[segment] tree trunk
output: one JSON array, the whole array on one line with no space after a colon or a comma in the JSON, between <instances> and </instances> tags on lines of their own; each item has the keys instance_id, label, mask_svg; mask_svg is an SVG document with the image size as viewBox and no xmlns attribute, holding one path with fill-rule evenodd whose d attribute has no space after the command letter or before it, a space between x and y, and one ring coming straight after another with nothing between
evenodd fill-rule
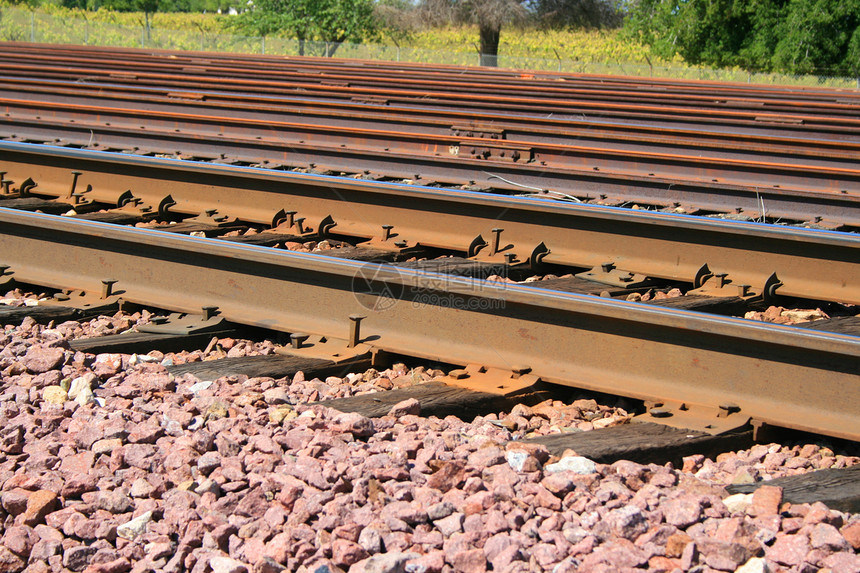
<instances>
[{"instance_id":1,"label":"tree trunk","mask_svg":"<svg viewBox=\"0 0 860 573\"><path fill-rule=\"evenodd\" d=\"M479 24L480 44L480 62L481 66L489 66L494 67L498 66L498 49L500 37L500 27L486 24Z\"/></svg>"},{"instance_id":2,"label":"tree trunk","mask_svg":"<svg viewBox=\"0 0 860 573\"><path fill-rule=\"evenodd\" d=\"M300 56L304 56L305 54L305 39L299 36L298 41L298 55Z\"/></svg>"},{"instance_id":3,"label":"tree trunk","mask_svg":"<svg viewBox=\"0 0 860 573\"><path fill-rule=\"evenodd\" d=\"M330 41L326 41L326 57L333 57L335 53L342 45L346 38L342 35L340 35L334 39Z\"/></svg>"}]
</instances>

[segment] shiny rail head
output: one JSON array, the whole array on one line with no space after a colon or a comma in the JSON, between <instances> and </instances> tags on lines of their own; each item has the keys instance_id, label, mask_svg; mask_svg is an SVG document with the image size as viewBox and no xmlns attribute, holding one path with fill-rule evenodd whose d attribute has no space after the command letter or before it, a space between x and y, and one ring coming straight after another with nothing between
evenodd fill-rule
<instances>
[{"instance_id":1,"label":"shiny rail head","mask_svg":"<svg viewBox=\"0 0 860 573\"><path fill-rule=\"evenodd\" d=\"M0 210L0 225L8 275L35 284L58 287L69 281L82 290L100 289L105 278L116 280L114 293L132 302L183 312L199 312L203 306L216 307L226 320L278 330L344 337L349 329L351 316L361 314L363 336L379 350L459 364L481 364L498 369L527 363L542 380L642 399L677 399L689 404L715 405L730 399L756 420L859 440L860 339L679 311L589 297L424 273L435 284L417 283L445 300L433 303L406 289L422 273L397 271L388 267L242 245L221 245L219 241L83 221L64 217ZM353 283L359 273L370 271L379 290L357 291ZM501 307L473 308L455 305L451 301L493 301L504 302Z\"/></svg>"},{"instance_id":2,"label":"shiny rail head","mask_svg":"<svg viewBox=\"0 0 860 573\"><path fill-rule=\"evenodd\" d=\"M31 161L37 161L39 156L74 162L84 171L89 163L94 171L107 164L123 170L166 170L172 172L191 172L228 181L232 178L249 178L283 184L297 184L323 188L335 186L372 194L400 194L406 199L430 199L454 203L465 203L514 210L525 210L559 214L568 214L597 219L616 220L681 228L722 230L728 229L754 237L788 238L800 242L822 242L836 246L860 248L860 235L848 232L791 227L754 222L715 219L683 214L633 210L621 207L563 202L547 198L503 196L464 190L447 189L395 182L365 181L339 176L287 172L256 167L223 165L170 158L134 156L113 152L73 149L47 145L0 141L0 152L29 156ZM5 159L0 157L0 167Z\"/></svg>"},{"instance_id":3,"label":"shiny rail head","mask_svg":"<svg viewBox=\"0 0 860 573\"><path fill-rule=\"evenodd\" d=\"M638 303L543 289L538 287L488 281L393 266L381 263L355 261L311 253L300 253L154 230L120 226L59 216L19 211L0 207L0 222L8 228L0 232L25 232L27 236L44 241L47 249L53 235L75 239L75 244L91 243L95 249L101 240L119 252L139 253L141 246L173 253L179 259L193 254L201 260L226 261L217 264L228 267L231 261L266 265L288 279L311 273L336 279L341 289L352 290L356 276L396 288L382 288L380 292L400 293L407 300L405 292L438 293L476 299L502 302L506 305L519 305L609 318L630 322L709 333L771 344L783 344L860 357L860 337L810 330L731 317L721 317L694 311L654 307ZM478 304L473 310L479 312L492 306Z\"/></svg>"}]
</instances>

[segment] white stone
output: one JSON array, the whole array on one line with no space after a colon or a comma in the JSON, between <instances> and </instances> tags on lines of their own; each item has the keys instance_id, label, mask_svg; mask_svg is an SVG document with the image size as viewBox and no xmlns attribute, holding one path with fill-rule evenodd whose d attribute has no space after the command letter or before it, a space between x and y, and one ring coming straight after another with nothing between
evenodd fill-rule
<instances>
[{"instance_id":1,"label":"white stone","mask_svg":"<svg viewBox=\"0 0 860 573\"><path fill-rule=\"evenodd\" d=\"M747 494L739 493L727 497L723 499L723 503L731 514L746 512L745 511L752 505L752 500L753 494Z\"/></svg>"},{"instance_id":2,"label":"white stone","mask_svg":"<svg viewBox=\"0 0 860 573\"><path fill-rule=\"evenodd\" d=\"M129 360L129 365L133 366L139 363L152 363L157 362L160 360L146 354L141 355L133 354Z\"/></svg>"},{"instance_id":3,"label":"white stone","mask_svg":"<svg viewBox=\"0 0 860 573\"><path fill-rule=\"evenodd\" d=\"M117 536L129 540L133 540L137 537L145 532L147 524L152 520L152 511L147 511L139 516L117 527Z\"/></svg>"},{"instance_id":4,"label":"white stone","mask_svg":"<svg viewBox=\"0 0 860 573\"><path fill-rule=\"evenodd\" d=\"M95 401L95 397L91 389L87 387L83 387L79 392L74 401L82 406L90 403Z\"/></svg>"},{"instance_id":5,"label":"white stone","mask_svg":"<svg viewBox=\"0 0 860 573\"><path fill-rule=\"evenodd\" d=\"M771 571L764 558L751 558L751 559L737 569L736 569L735 573L770 573Z\"/></svg>"},{"instance_id":6,"label":"white stone","mask_svg":"<svg viewBox=\"0 0 860 573\"><path fill-rule=\"evenodd\" d=\"M408 553L390 552L388 553L381 553L373 556L365 561L363 569L364 573L405 573L405 563L412 559L416 559L421 556L416 553Z\"/></svg>"},{"instance_id":7,"label":"white stone","mask_svg":"<svg viewBox=\"0 0 860 573\"><path fill-rule=\"evenodd\" d=\"M382 549L382 538L380 533L375 527L364 527L359 535L358 544L370 554L374 554L379 553Z\"/></svg>"},{"instance_id":8,"label":"white stone","mask_svg":"<svg viewBox=\"0 0 860 573\"><path fill-rule=\"evenodd\" d=\"M209 565L213 572L214 573L240 573L247 572L248 568L246 565L241 562L231 558L222 556L216 556L209 559Z\"/></svg>"},{"instance_id":9,"label":"white stone","mask_svg":"<svg viewBox=\"0 0 860 573\"><path fill-rule=\"evenodd\" d=\"M567 456L555 463L549 464L544 468L547 473L556 473L564 471L571 471L578 474L590 474L596 472L596 463L589 459L581 456Z\"/></svg>"},{"instance_id":10,"label":"white stone","mask_svg":"<svg viewBox=\"0 0 860 573\"><path fill-rule=\"evenodd\" d=\"M525 463L529 456L528 452L521 450L510 450L506 452L506 458L508 463L513 470L517 472L522 472Z\"/></svg>"},{"instance_id":11,"label":"white stone","mask_svg":"<svg viewBox=\"0 0 860 573\"><path fill-rule=\"evenodd\" d=\"M188 388L190 392L196 394L209 388L215 383L211 381L203 381L194 384Z\"/></svg>"},{"instance_id":12,"label":"white stone","mask_svg":"<svg viewBox=\"0 0 860 573\"><path fill-rule=\"evenodd\" d=\"M89 393L89 396L92 396L92 383L96 378L95 374L88 372L82 376L74 378L69 385L68 394L68 399L75 400L83 393Z\"/></svg>"}]
</instances>

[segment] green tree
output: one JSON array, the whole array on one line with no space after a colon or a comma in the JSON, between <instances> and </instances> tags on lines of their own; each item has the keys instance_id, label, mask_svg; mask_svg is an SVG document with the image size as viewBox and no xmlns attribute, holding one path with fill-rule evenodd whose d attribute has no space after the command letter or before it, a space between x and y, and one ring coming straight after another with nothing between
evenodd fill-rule
<instances>
[{"instance_id":1,"label":"green tree","mask_svg":"<svg viewBox=\"0 0 860 573\"><path fill-rule=\"evenodd\" d=\"M530 0L529 8L537 19L538 23L543 27L552 28L590 29L614 28L620 26L623 21L623 6L615 0Z\"/></svg>"},{"instance_id":2,"label":"green tree","mask_svg":"<svg viewBox=\"0 0 860 573\"><path fill-rule=\"evenodd\" d=\"M679 53L688 63L727 67L736 66L755 71L775 70L792 73L830 72L835 75L858 73L860 50L860 2L832 0L639 0L631 9L626 26L627 33L651 47L653 54L668 59Z\"/></svg>"},{"instance_id":3,"label":"green tree","mask_svg":"<svg viewBox=\"0 0 860 573\"><path fill-rule=\"evenodd\" d=\"M378 24L374 14L373 0L255 0L253 7L237 17L233 27L245 33L264 36L283 34L298 39L300 54L304 54L304 44L308 41L325 41L329 47L325 54L331 57L342 42L358 42L376 37L378 30Z\"/></svg>"},{"instance_id":4,"label":"green tree","mask_svg":"<svg viewBox=\"0 0 860 573\"><path fill-rule=\"evenodd\" d=\"M833 0L790 0L778 30L780 39L775 48L773 60L776 67L794 73L810 74L818 72L857 75L860 55L860 2Z\"/></svg>"},{"instance_id":5,"label":"green tree","mask_svg":"<svg viewBox=\"0 0 860 573\"><path fill-rule=\"evenodd\" d=\"M650 45L654 54L665 59L670 59L676 54L680 54L688 63L721 66L740 66L750 69L768 69L777 38L775 30L783 0L640 0L632 11L626 26L627 32L643 43Z\"/></svg>"}]
</instances>

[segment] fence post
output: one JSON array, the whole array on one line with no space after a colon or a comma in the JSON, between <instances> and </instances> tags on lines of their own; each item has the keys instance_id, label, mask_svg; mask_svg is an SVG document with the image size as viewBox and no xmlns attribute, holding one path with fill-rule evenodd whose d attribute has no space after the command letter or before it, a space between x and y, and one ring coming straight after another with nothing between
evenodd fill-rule
<instances>
[{"instance_id":1,"label":"fence post","mask_svg":"<svg viewBox=\"0 0 860 573\"><path fill-rule=\"evenodd\" d=\"M30 41L34 43L35 41L35 11L31 11L31 24L30 37Z\"/></svg>"}]
</instances>

